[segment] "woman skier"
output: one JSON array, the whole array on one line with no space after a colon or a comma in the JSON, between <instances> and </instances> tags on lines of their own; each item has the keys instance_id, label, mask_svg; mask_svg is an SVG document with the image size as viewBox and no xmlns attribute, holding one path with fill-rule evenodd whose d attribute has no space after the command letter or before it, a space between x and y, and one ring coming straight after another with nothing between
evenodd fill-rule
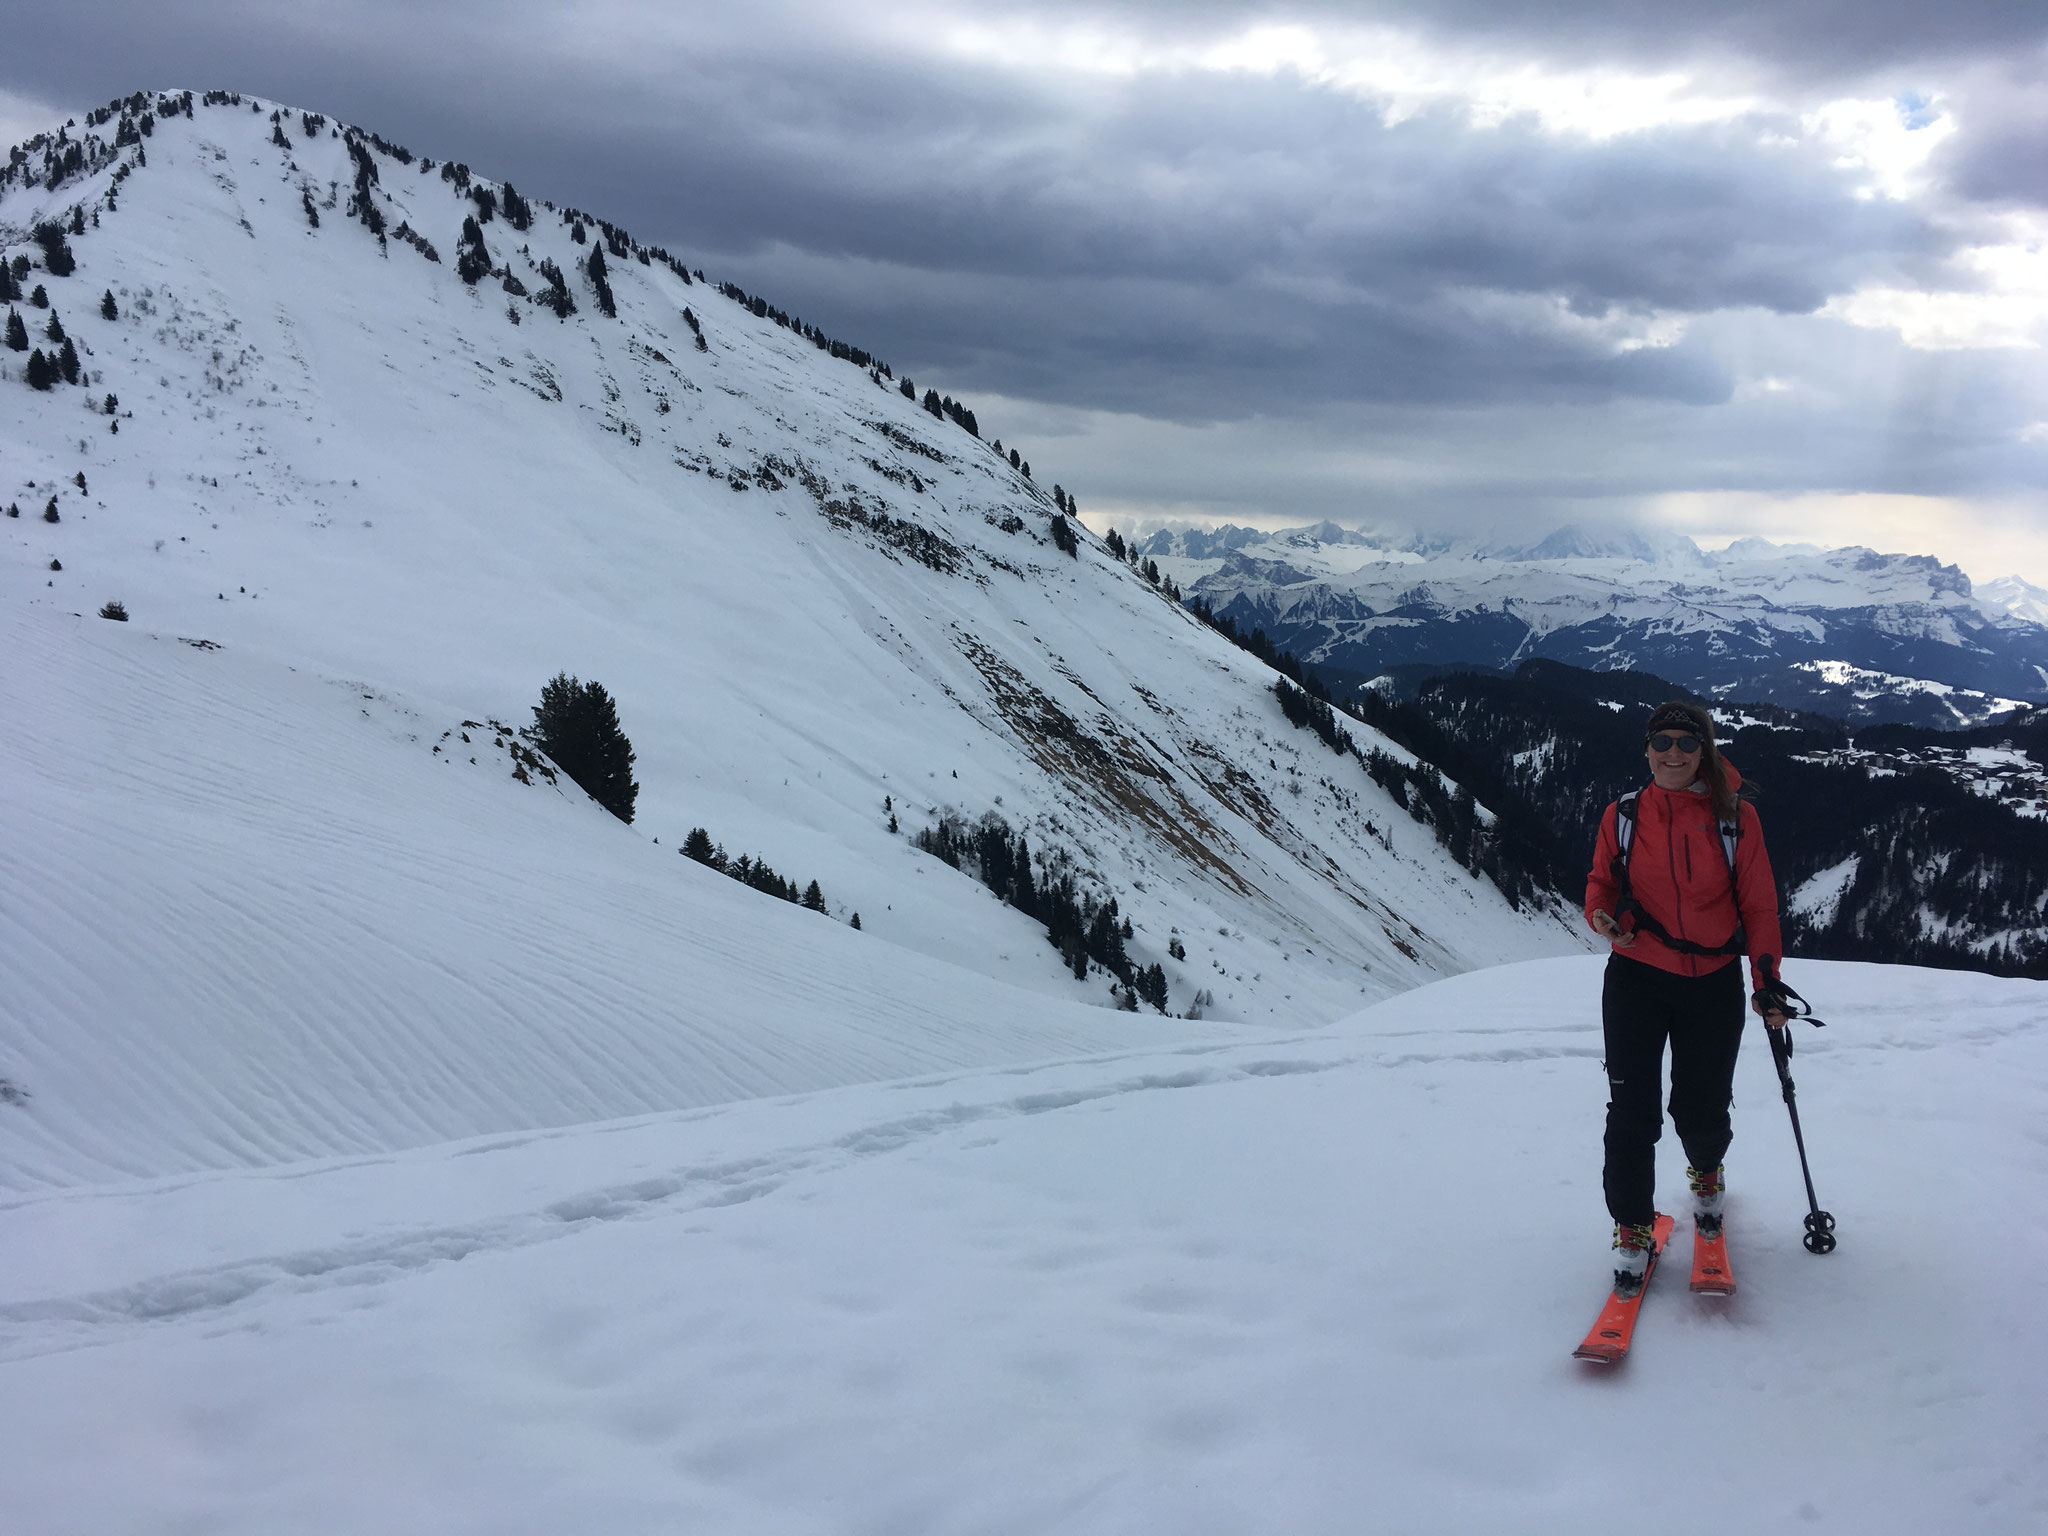
<instances>
[{"instance_id":1,"label":"woman skier","mask_svg":"<svg viewBox=\"0 0 2048 1536\"><path fill-rule=\"evenodd\" d=\"M1712 717L1704 708L1673 700L1656 708L1644 729L1651 784L1605 808L1584 901L1588 923L1612 945L1601 997L1609 1096L1605 1128L1603 1187L1615 1228L1615 1293L1625 1298L1640 1292L1651 1255L1656 1146L1662 1131L1662 1062L1667 1038L1672 1049L1670 1113L1688 1159L1697 1230L1710 1238L1720 1234L1733 1076L1745 1018L1738 955L1750 956L1753 1007L1774 1030L1788 1022L1775 968L1782 951L1774 880L1755 809L1738 798L1740 775L1717 750Z\"/></svg>"}]
</instances>

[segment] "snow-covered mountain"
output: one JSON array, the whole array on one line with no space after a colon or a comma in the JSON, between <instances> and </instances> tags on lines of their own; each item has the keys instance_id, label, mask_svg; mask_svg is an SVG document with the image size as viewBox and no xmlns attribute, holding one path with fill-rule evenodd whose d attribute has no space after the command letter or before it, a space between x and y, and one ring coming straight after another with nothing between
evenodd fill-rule
<instances>
[{"instance_id":1,"label":"snow-covered mountain","mask_svg":"<svg viewBox=\"0 0 2048 1536\"><path fill-rule=\"evenodd\" d=\"M1507 907L1343 756L1286 722L1267 673L1086 537L1061 550L1049 495L952 415L927 413L874 363L686 277L619 231L543 204L511 229L512 191L261 101L142 97L17 154L0 185L0 253L22 265L24 341L0 380L0 658L0 1471L9 1533L758 1532L1573 1530L1614 1515L1618 1487L1687 1490L1717 1457L1716 1528L1924 1532L1967 1507L1974 1531L2032 1531L2046 1500L2035 1409L2048 1335L2029 1289L2042 1239L2009 1215L2039 1202L2043 984L1889 966L1793 964L1832 1028L1800 1038L1804 1125L1842 1246L1824 1261L1799 1249L1804 1202L1766 1053L1742 1053L1730 1216L1739 1298L1701 1300L1659 1277L1627 1374L1592 1380L1567 1359L1604 1287L1597 956L1451 971L1580 948L1574 926ZM1121 902L1134 957L1165 968L1177 1017L1113 1010L1100 968L1077 980L1031 920L908 839L947 813L1002 815L1042 862ZM556 670L604 680L641 755L632 826L539 769L514 728ZM743 886L675 852L693 827L824 890L825 915ZM1991 1229L2010 1230L2010 1263L1981 1262ZM1474 1263L1482 1231L1516 1262ZM1670 1155L1659 1196L1686 1198Z\"/></svg>"},{"instance_id":2,"label":"snow-covered mountain","mask_svg":"<svg viewBox=\"0 0 2048 1536\"><path fill-rule=\"evenodd\" d=\"M1450 861L1362 772L1286 722L1267 673L1082 534L1072 554L1055 543L1056 496L1009 455L821 331L715 288L616 228L310 115L238 97L136 97L18 152L0 195L0 232L37 354L72 348L79 382L32 389L23 352L3 353L8 521L0 525L0 593L9 632L7 901L0 905L0 1074L38 1095L0 1125L64 1115L52 1085L87 1067L83 1039L151 1041L191 1062L256 1048L258 1076L284 1077L292 1051L359 1050L362 1018L458 1050L533 1047L526 1096L484 1105L441 1072L395 1120L423 1139L1069 1049L1076 1036L1005 1035L989 1019L1090 1002L1105 1046L1127 1040L1108 973L1077 978L1034 921L909 841L942 818L1000 816L1048 874L1119 906L1133 963L1162 968L1171 1012L1299 1024L1470 966L1578 948L1577 925L1512 907ZM603 681L638 752L639 814L629 831L518 769L509 734L556 671ZM1038 1000L960 1009L957 1034L822 1066L765 1014L799 1025L784 971L865 993L877 1018L910 997L945 997L959 967ZM397 1135L368 1091L360 1125L178 1140L171 1163L335 1151ZM840 932L677 857L697 828L821 892ZM649 1074L570 1073L551 1026L596 1017L663 1059ZM704 927L722 903L752 931L672 950L602 937L622 924ZM50 1178L92 1165L82 1120L33 1142ZM665 997L703 1017L705 1056L678 1053ZM428 1070L409 1056L375 1067L381 1093ZM195 1066L193 1126L213 1113Z\"/></svg>"},{"instance_id":3,"label":"snow-covered mountain","mask_svg":"<svg viewBox=\"0 0 2048 1536\"><path fill-rule=\"evenodd\" d=\"M2048 590L2027 581L2015 574L1976 584L1974 592L1980 602L2030 623L2048 625Z\"/></svg>"},{"instance_id":4,"label":"snow-covered mountain","mask_svg":"<svg viewBox=\"0 0 2048 1536\"><path fill-rule=\"evenodd\" d=\"M1644 670L1722 698L1759 698L1855 720L1888 720L1945 727L1980 723L2023 702L2048 699L2048 612L2029 585L2011 577L1976 592L1960 569L1925 557L1744 540L1710 553L1682 536L1563 529L1530 546L1506 546L1380 538L1321 525L1269 534L1240 529L1155 531L1136 546L1186 589L1242 628L1263 628L1276 643L1335 678L1360 682L1395 666L1460 662L1506 667L1535 656L1591 668Z\"/></svg>"}]
</instances>

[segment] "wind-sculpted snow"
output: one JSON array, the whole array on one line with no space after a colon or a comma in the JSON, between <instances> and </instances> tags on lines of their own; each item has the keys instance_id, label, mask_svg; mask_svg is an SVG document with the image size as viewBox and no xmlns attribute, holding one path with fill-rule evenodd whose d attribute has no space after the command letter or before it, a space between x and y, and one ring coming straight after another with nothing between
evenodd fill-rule
<instances>
[{"instance_id":1,"label":"wind-sculpted snow","mask_svg":"<svg viewBox=\"0 0 2048 1536\"><path fill-rule=\"evenodd\" d=\"M2048 1334L2032 1293L2048 1244L2014 1213L2048 1196L2037 1126L2048 1075L2048 985L1956 973L1814 963L1795 976L1830 1024L1801 1030L1794 1062L1812 1166L1842 1242L1826 1259L1800 1248L1804 1194L1767 1052L1753 1033L1738 1068L1729 1220L1737 1297L1688 1296L1684 1222L1621 1374L1599 1376L1569 1358L1607 1283L1599 1171L1601 961L1583 957L1482 971L1411 992L1323 1030L920 1078L357 1158L32 1195L0 1205L0 1443L12 1521L35 1532L361 1530L1347 1532L1363 1529L1565 1533L1611 1517L1617 1487L1653 1488L1671 1529L1916 1533L1966 1523L1989 1536L2035 1531L2048 1507L2037 1391ZM1659 1203L1683 1210L1682 1156L1666 1144ZM1723 1470L1700 1512L1703 1444Z\"/></svg>"},{"instance_id":2,"label":"wind-sculpted snow","mask_svg":"<svg viewBox=\"0 0 2048 1536\"><path fill-rule=\"evenodd\" d=\"M0 1076L20 1086L20 1102L0 1105L0 1188L385 1151L482 1133L571 1123L968 1065L1215 1034L1215 1026L1103 1010L1006 986L730 882L630 832L572 788L514 782L505 739L447 709L110 623L29 616L7 626L0 716L36 724L0 757L7 830L0 854ZM928 860L904 847L895 856L906 883Z\"/></svg>"}]
</instances>

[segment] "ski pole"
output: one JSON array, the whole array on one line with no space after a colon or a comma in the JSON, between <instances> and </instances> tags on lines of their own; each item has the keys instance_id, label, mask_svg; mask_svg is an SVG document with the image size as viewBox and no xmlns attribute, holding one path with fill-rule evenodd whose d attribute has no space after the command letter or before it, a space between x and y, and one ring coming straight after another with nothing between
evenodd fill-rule
<instances>
[{"instance_id":1,"label":"ski pole","mask_svg":"<svg viewBox=\"0 0 2048 1536\"><path fill-rule=\"evenodd\" d=\"M1788 1066L1792 1051L1788 1024L1782 1028L1767 1028L1771 1049L1791 1122L1809 1203L1809 1213L1805 1220L1804 1246L1811 1253L1823 1256L1836 1248L1835 1220L1831 1214L1819 1208L1804 1146L1793 1081Z\"/></svg>"}]
</instances>

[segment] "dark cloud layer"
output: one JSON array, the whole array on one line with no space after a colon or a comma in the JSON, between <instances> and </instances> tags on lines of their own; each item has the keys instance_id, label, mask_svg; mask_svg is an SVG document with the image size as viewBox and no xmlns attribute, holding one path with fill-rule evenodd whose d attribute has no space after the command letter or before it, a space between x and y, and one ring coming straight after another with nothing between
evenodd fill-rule
<instances>
[{"instance_id":1,"label":"dark cloud layer","mask_svg":"<svg viewBox=\"0 0 2048 1536\"><path fill-rule=\"evenodd\" d=\"M2037 481L2040 454L2010 449L2019 429L2048 414L2048 395L2012 354L1904 354L1893 336L1798 318L1855 289L1976 282L1950 261L1998 208L2046 206L2048 12L2035 0L1941 9L1876 0L1729 4L1381 0L1365 5L954 6L940 16L1122 31L1163 45L1212 39L1259 20L1403 25L1444 50L1575 68L1683 69L1766 103L1731 119L1593 137L1551 131L1526 113L1482 129L1450 100L1387 121L1379 102L1280 72L1090 73L918 46L848 12L800 1L748 11L628 4L582 8L344 0L315 9L76 0L13 21L0 87L77 107L146 85L227 86L330 112L540 194L605 214L950 390L1188 423L1281 420L1315 432L1405 432L1408 444L1438 442L1473 497L1518 480L1532 496L1708 484L1808 483L1936 492ZM1961 129L1934 159L1938 193L1904 202L1868 195L1799 118L1830 95L1934 92ZM1607 457L1591 476L1478 440L1572 444ZM1800 390L1754 392L1773 347ZM1620 423L1653 453L1616 449Z\"/></svg>"}]
</instances>

